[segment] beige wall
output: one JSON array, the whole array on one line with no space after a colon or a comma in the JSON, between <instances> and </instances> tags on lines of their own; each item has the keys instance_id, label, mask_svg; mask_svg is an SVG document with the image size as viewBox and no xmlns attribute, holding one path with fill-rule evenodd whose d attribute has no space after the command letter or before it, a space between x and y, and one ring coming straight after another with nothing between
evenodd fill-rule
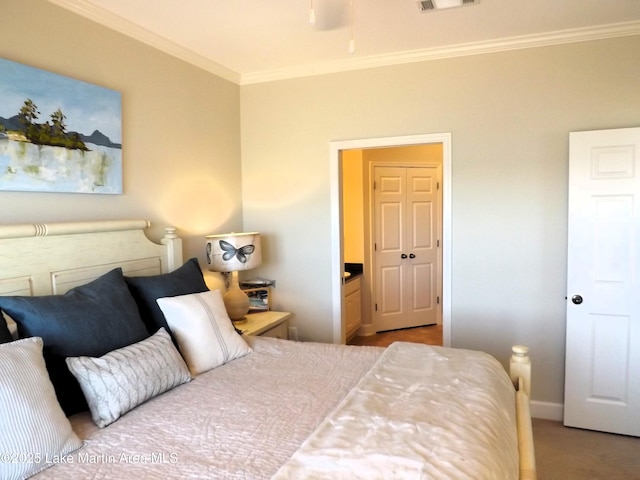
<instances>
[{"instance_id":1,"label":"beige wall","mask_svg":"<svg viewBox=\"0 0 640 480\"><path fill-rule=\"evenodd\" d=\"M1 10L4 21L0 33L0 57L119 91L122 95L124 195L104 195L0 192L0 223L70 221L95 219L143 218L153 222L152 238L159 238L163 226L174 225L185 239L185 257L197 256L204 263L203 234L238 229L242 227L239 113L239 87L222 79L41 0L2 0Z\"/></svg>"},{"instance_id":2,"label":"beige wall","mask_svg":"<svg viewBox=\"0 0 640 480\"><path fill-rule=\"evenodd\" d=\"M241 90L244 219L246 228L263 230L274 237L272 262L264 267L278 282L278 300L293 313L302 339L332 340L331 285L331 240L335 234L331 214L329 150L330 141L429 133L452 132L452 345L489 351L506 363L511 344L528 343L536 363L533 398L559 405L563 400L565 319L567 172L568 132L640 125L640 63L637 58L639 36L442 60L245 86Z\"/></svg>"}]
</instances>

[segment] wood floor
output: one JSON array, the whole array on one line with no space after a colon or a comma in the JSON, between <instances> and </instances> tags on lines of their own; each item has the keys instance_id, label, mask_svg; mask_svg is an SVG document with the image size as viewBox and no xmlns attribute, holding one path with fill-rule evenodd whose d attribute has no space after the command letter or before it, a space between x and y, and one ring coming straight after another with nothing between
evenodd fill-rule
<instances>
[{"instance_id":1,"label":"wood floor","mask_svg":"<svg viewBox=\"0 0 640 480\"><path fill-rule=\"evenodd\" d=\"M418 343L441 346L443 341L442 325L430 325L432 326L419 327L383 332L368 336L356 336L347 343L353 345L387 346L396 341L400 341Z\"/></svg>"}]
</instances>

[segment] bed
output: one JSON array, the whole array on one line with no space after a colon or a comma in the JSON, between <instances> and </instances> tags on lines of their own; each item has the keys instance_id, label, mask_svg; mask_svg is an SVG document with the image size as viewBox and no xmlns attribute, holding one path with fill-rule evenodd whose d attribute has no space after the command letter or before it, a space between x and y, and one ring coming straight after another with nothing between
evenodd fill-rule
<instances>
[{"instance_id":1,"label":"bed","mask_svg":"<svg viewBox=\"0 0 640 480\"><path fill-rule=\"evenodd\" d=\"M0 393L0 478L71 479L145 478L296 479L391 479L471 478L486 479L536 479L529 403L530 363L526 347L514 346L509 375L496 359L480 352L397 342L388 348L350 346L238 336L225 313L218 293L207 290L196 259L183 260L181 241L170 227L157 245L146 238L147 221L110 221L0 226L0 307L6 321L0 323L0 368L3 387Z\"/></svg>"}]
</instances>

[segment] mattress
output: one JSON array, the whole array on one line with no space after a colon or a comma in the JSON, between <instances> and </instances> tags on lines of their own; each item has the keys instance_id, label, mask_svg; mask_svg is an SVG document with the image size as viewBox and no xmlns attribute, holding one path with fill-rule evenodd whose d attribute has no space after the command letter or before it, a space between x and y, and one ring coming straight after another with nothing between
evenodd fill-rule
<instances>
[{"instance_id":1,"label":"mattress","mask_svg":"<svg viewBox=\"0 0 640 480\"><path fill-rule=\"evenodd\" d=\"M415 344L395 344L386 350L378 347L350 347L329 344L292 342L270 338L248 337L254 352L204 374L139 406L102 430L96 427L87 413L71 417L73 428L84 441L86 446L34 477L38 479L118 479L122 478L167 479L180 478L245 479L356 478L377 479L467 478L504 480L517 477L518 463L514 391L502 366L488 354Z\"/></svg>"}]
</instances>

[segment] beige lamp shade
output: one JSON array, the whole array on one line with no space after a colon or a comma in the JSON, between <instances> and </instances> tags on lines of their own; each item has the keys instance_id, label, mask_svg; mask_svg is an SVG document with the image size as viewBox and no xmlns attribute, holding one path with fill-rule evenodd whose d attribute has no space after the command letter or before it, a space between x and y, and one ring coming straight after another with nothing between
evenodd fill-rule
<instances>
[{"instance_id":1,"label":"beige lamp shade","mask_svg":"<svg viewBox=\"0 0 640 480\"><path fill-rule=\"evenodd\" d=\"M260 235L257 231L247 233L234 233L206 236L206 253L209 270L220 272L232 272L231 283L223 298L227 312L232 321L236 322L244 320L250 304L248 296L240 289L238 279L238 271L256 268L261 264L261 246Z\"/></svg>"}]
</instances>

